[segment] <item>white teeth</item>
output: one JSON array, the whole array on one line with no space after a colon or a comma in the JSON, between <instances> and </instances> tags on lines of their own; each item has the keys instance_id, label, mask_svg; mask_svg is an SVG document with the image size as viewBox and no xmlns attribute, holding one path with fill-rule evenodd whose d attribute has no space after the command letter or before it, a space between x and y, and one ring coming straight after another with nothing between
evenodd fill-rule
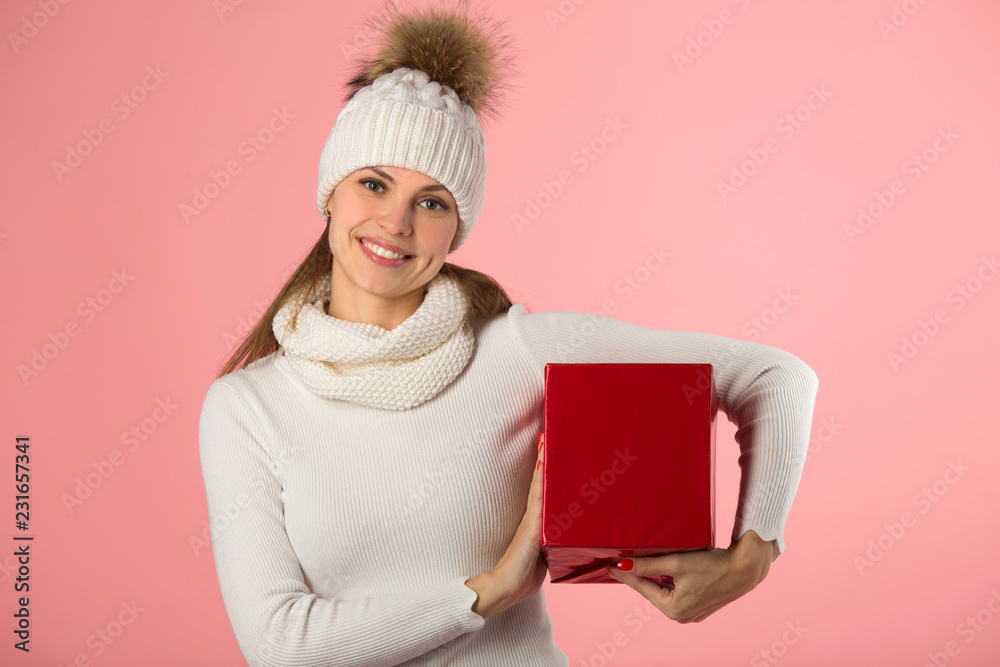
<instances>
[{"instance_id":1,"label":"white teeth","mask_svg":"<svg viewBox=\"0 0 1000 667\"><path fill-rule=\"evenodd\" d=\"M406 256L388 250L376 245L369 243L362 239L362 243L373 252L383 257L393 259L402 259Z\"/></svg>"}]
</instances>

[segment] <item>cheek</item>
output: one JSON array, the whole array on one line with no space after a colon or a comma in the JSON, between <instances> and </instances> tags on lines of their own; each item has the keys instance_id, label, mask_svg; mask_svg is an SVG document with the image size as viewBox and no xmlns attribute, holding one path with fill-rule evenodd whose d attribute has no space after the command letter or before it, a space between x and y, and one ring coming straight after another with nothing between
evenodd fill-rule
<instances>
[{"instance_id":1,"label":"cheek","mask_svg":"<svg viewBox=\"0 0 1000 667\"><path fill-rule=\"evenodd\" d=\"M456 229L455 227L448 227L439 234L438 245L446 249L448 249L455 235Z\"/></svg>"},{"instance_id":2,"label":"cheek","mask_svg":"<svg viewBox=\"0 0 1000 667\"><path fill-rule=\"evenodd\" d=\"M331 252L334 256L345 256L349 252L352 241L350 228L342 224L338 224L335 218L331 223L328 239Z\"/></svg>"},{"instance_id":3,"label":"cheek","mask_svg":"<svg viewBox=\"0 0 1000 667\"><path fill-rule=\"evenodd\" d=\"M362 199L345 194L346 195L338 199L336 208L331 208L332 213L340 215L341 219L349 221L361 219L366 216L366 204Z\"/></svg>"},{"instance_id":4,"label":"cheek","mask_svg":"<svg viewBox=\"0 0 1000 667\"><path fill-rule=\"evenodd\" d=\"M450 249L451 242L456 236L458 228L458 223L456 219L448 225L441 231L440 238L440 244L447 249Z\"/></svg>"},{"instance_id":5,"label":"cheek","mask_svg":"<svg viewBox=\"0 0 1000 667\"><path fill-rule=\"evenodd\" d=\"M348 202L338 202L337 208L331 207L332 218L330 225L330 237L333 242L349 242L351 234L365 219L364 212L357 204L353 205Z\"/></svg>"}]
</instances>

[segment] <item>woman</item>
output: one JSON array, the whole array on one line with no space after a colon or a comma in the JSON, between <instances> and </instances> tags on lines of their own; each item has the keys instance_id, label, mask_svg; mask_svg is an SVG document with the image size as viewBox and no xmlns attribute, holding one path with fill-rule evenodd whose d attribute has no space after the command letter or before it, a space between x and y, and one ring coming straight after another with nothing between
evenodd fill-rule
<instances>
[{"instance_id":1,"label":"woman","mask_svg":"<svg viewBox=\"0 0 1000 667\"><path fill-rule=\"evenodd\" d=\"M386 38L378 56L365 63L321 153L317 203L327 223L323 235L205 395L198 430L218 580L237 641L250 665L350 665L453 664L568 665L567 656L556 646L541 587L547 570L540 552L542 447L535 446L542 427L544 364L613 362L712 363L721 408L737 425L744 479L730 548L633 559L614 574L678 622L699 621L758 585L784 546L783 528L801 473L817 387L816 373L794 355L771 347L699 333L655 330L567 311L529 314L488 276L444 261L465 241L484 204L486 151L478 115L491 110L506 61L498 28L458 10L404 15L393 8L377 22ZM675 586L668 590L641 575L672 574Z\"/></svg>"}]
</instances>

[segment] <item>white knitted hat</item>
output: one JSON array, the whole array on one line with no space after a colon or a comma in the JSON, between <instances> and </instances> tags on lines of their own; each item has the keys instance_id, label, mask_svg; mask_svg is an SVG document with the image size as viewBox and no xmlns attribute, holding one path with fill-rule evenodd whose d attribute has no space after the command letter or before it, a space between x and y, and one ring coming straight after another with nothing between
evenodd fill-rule
<instances>
[{"instance_id":1,"label":"white knitted hat","mask_svg":"<svg viewBox=\"0 0 1000 667\"><path fill-rule=\"evenodd\" d=\"M487 170L485 137L472 107L461 101L453 90L431 80L425 72L402 67L377 78L374 83L359 90L341 111L322 149L319 166L317 205L322 213L335 186L353 171L364 167L384 165L411 169L431 176L447 188L457 203L460 224L456 249L467 237L484 206Z\"/></svg>"},{"instance_id":2,"label":"white knitted hat","mask_svg":"<svg viewBox=\"0 0 1000 667\"><path fill-rule=\"evenodd\" d=\"M439 181L454 197L458 208L459 224L453 251L463 244L484 207L487 171L485 138L477 113L496 112L495 91L501 81L500 70L509 67L512 59L501 51L510 38L499 34L499 24L491 25L486 18L471 19L466 10L445 7L402 14L391 1L372 21L383 38L377 56L364 60L359 72L349 84L354 88L327 137L320 156L316 205L324 216L327 202L336 185L353 171L366 167L386 165L419 171Z\"/></svg>"}]
</instances>

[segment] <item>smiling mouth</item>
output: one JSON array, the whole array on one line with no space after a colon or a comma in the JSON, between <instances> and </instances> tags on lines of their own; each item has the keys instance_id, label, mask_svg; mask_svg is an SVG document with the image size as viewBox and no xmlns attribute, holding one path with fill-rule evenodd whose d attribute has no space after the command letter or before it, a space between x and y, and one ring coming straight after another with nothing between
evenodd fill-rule
<instances>
[{"instance_id":1,"label":"smiling mouth","mask_svg":"<svg viewBox=\"0 0 1000 667\"><path fill-rule=\"evenodd\" d=\"M400 260L413 258L413 255L404 255L397 257L388 256L380 254L380 251L393 254L394 255L401 255L399 254L372 243L366 243L363 239L359 238L359 243L371 252L385 259L396 260Z\"/></svg>"}]
</instances>

